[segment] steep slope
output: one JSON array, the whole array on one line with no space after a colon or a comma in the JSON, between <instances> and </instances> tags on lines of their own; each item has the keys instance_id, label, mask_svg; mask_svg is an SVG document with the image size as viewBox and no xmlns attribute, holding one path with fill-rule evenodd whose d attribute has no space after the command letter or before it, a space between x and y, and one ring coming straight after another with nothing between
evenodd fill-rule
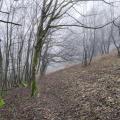
<instances>
[{"instance_id":1,"label":"steep slope","mask_svg":"<svg viewBox=\"0 0 120 120\"><path fill-rule=\"evenodd\" d=\"M6 102L7 102L6 106L2 109L0 111L1 118L0 120L31 120L120 120L120 58L117 57L113 55L107 55L101 57L93 62L92 65L85 67L80 66L82 65L76 65L72 67L62 70L56 72L48 75L43 78L40 81L40 97L36 99L34 98L29 98L29 90L25 89L21 89L19 88L10 92L6 98Z\"/></svg>"}]
</instances>

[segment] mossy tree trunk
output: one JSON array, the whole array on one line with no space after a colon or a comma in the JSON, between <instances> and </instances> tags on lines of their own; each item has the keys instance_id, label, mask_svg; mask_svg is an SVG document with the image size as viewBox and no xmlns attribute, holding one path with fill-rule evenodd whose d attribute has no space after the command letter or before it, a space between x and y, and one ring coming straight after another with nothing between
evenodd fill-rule
<instances>
[{"instance_id":1,"label":"mossy tree trunk","mask_svg":"<svg viewBox=\"0 0 120 120\"><path fill-rule=\"evenodd\" d=\"M56 25L57 23L54 25L55 24L51 24L56 20L57 20L63 16L67 11L67 10L71 8L73 6L71 1L67 2L66 2L63 0L60 5L59 2L59 0L54 0L56 1L52 0L48 1L47 0L43 0L43 3L41 9L41 14L39 23L38 27L37 32L36 42L33 55L32 63L31 84L30 82L32 92L31 95L32 96L34 96L35 95L37 91L36 76L37 68L38 64L41 59L42 48L44 44L46 36L48 36L48 31L52 29L58 29L59 25ZM64 10L70 3L71 5L71 7L69 6L63 13L63 8Z\"/></svg>"},{"instance_id":2,"label":"mossy tree trunk","mask_svg":"<svg viewBox=\"0 0 120 120\"><path fill-rule=\"evenodd\" d=\"M39 43L36 44L33 56L32 70L31 84L31 87L32 91L31 96L34 96L36 94L37 90L36 77L35 78L36 74L36 70L37 72L36 68L37 70L38 61L40 57L40 54L42 50L42 38Z\"/></svg>"}]
</instances>

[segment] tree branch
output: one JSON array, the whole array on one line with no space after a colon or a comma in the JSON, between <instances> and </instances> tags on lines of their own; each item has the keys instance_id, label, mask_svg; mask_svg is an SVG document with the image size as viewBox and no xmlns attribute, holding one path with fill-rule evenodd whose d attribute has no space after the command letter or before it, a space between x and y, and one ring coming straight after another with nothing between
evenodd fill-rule
<instances>
[{"instance_id":1,"label":"tree branch","mask_svg":"<svg viewBox=\"0 0 120 120\"><path fill-rule=\"evenodd\" d=\"M23 25L12 22L1 20L0 21L1 22L11 24L19 26L21 26Z\"/></svg>"}]
</instances>

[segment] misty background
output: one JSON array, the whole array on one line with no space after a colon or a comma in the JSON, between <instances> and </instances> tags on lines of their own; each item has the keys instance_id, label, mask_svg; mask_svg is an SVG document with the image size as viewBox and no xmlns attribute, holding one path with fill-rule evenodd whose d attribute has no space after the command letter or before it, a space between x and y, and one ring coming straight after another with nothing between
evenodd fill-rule
<instances>
[{"instance_id":1,"label":"misty background","mask_svg":"<svg viewBox=\"0 0 120 120\"><path fill-rule=\"evenodd\" d=\"M43 39L44 39L44 43L42 43L42 48L40 53L39 62L37 65L36 75L43 75L75 64L82 63L83 65L87 65L91 64L93 57L104 54L108 54L111 50L116 49L119 56L120 54L120 1L113 0L99 1L76 1L71 7L71 3L65 7L61 8L58 6L58 9L55 11L62 15L53 19L55 19L49 27L50 28ZM39 25L39 21L44 13L41 13L44 1L40 0L1 0L0 3L0 64L0 74L2 83L6 82L6 84L13 83L17 83L23 80L27 81L31 78L33 57L34 55L34 51L37 39L37 33ZM43 22L43 28L46 27L50 17L48 16L52 13L49 13ZM49 7L50 0L46 0L46 7ZM64 6L65 5L64 1L58 1L58 3ZM55 3L53 0L53 7ZM59 13L59 8L61 9ZM52 4L51 7L52 10Z\"/></svg>"}]
</instances>

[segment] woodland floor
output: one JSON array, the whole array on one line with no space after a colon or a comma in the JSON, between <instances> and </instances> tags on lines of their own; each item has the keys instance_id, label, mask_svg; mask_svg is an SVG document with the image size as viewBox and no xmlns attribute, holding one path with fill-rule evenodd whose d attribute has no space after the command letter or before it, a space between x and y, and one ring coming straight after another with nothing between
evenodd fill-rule
<instances>
[{"instance_id":1,"label":"woodland floor","mask_svg":"<svg viewBox=\"0 0 120 120\"><path fill-rule=\"evenodd\" d=\"M119 58L114 55L106 55L100 57L93 61L93 62L90 66L86 67L82 67L81 65L76 65L72 67L62 70L56 72L48 75L43 78L40 81L40 97L36 98L30 98L29 95L29 90L24 88L25 89L18 88L14 90L13 90L5 97L6 103L5 107L1 109L0 110L0 120L120 120L120 58Z\"/></svg>"}]
</instances>

